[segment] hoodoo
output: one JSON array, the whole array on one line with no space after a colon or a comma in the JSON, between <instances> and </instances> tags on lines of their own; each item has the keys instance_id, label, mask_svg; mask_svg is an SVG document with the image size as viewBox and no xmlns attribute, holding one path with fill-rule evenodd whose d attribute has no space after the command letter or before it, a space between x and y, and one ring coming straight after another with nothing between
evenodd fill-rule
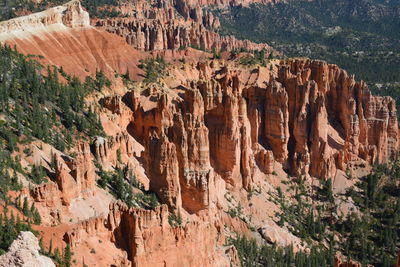
<instances>
[{"instance_id":1,"label":"hoodoo","mask_svg":"<svg viewBox=\"0 0 400 267\"><path fill-rule=\"evenodd\" d=\"M33 14L26 8L23 16L0 22L0 148L0 253L0 266L70 266L342 266L348 262L356 266L362 263L380 266L379 253L389 262L396 260L398 242L391 243L390 251L383 241L396 237L398 226L398 170L399 130L395 100L390 97L373 95L367 85L335 64L304 58L288 58L265 43L256 43L219 33L220 22L211 7L245 6L254 2L274 5L276 1L113 1L89 5L75 0L51 8L53 1L43 1L42 5L33 2L34 7L47 5L49 9Z\"/></svg>"}]
</instances>

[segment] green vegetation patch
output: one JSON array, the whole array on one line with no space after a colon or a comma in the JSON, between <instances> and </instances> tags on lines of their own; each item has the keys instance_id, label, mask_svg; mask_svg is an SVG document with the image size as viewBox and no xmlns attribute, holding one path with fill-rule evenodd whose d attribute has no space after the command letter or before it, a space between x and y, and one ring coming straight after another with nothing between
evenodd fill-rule
<instances>
[{"instance_id":1,"label":"green vegetation patch","mask_svg":"<svg viewBox=\"0 0 400 267\"><path fill-rule=\"evenodd\" d=\"M130 207L137 207L151 210L160 205L156 195L152 192L148 192L144 191L143 185L136 179L135 175L130 172L128 166L114 168L116 169L112 171L104 171L99 163L96 163L97 173L100 177L97 182L99 186L105 189L108 189L114 197L121 200L125 203ZM137 193L133 192L133 187L141 191Z\"/></svg>"},{"instance_id":2,"label":"green vegetation patch","mask_svg":"<svg viewBox=\"0 0 400 267\"><path fill-rule=\"evenodd\" d=\"M334 251L328 250L323 247L312 247L309 252L300 251L295 254L292 246L280 247L273 245L261 245L257 244L256 240L240 236L236 236L228 240L228 244L234 245L237 250L242 267L290 267L294 266L299 267L319 267L334 266Z\"/></svg>"},{"instance_id":3,"label":"green vegetation patch","mask_svg":"<svg viewBox=\"0 0 400 267\"><path fill-rule=\"evenodd\" d=\"M360 179L356 186L351 188L343 195L333 195L331 180L323 181L321 186L306 187L302 179L296 179L289 182L289 189L285 193L279 188L276 194L272 194L272 200L279 204L282 212L277 213L277 223L282 227L286 228L295 235L302 239L309 247L323 246L331 255L330 251L339 252L349 258L359 261L363 266L368 264L389 267L394 265L400 246L400 161L396 160L389 164L375 166L372 173ZM335 199L355 204L346 216L337 210L337 203Z\"/></svg>"},{"instance_id":4,"label":"green vegetation patch","mask_svg":"<svg viewBox=\"0 0 400 267\"><path fill-rule=\"evenodd\" d=\"M30 231L37 235L37 232L32 229L30 223L23 222L19 216L15 217L13 213L9 212L7 205L4 209L2 214L0 214L0 255L5 254L11 244L18 236L21 231Z\"/></svg>"},{"instance_id":5,"label":"green vegetation patch","mask_svg":"<svg viewBox=\"0 0 400 267\"><path fill-rule=\"evenodd\" d=\"M247 39L257 42L266 42L290 57L307 57L315 59L323 59L331 63L337 64L351 73L356 74L358 78L371 82L391 82L400 81L400 5L398 1L359 0L350 1L334 0L328 0L302 1L284 1L273 4L253 4L247 7L239 6L221 10L213 10L220 19L221 23L220 33L235 36L241 39Z\"/></svg>"},{"instance_id":6,"label":"green vegetation patch","mask_svg":"<svg viewBox=\"0 0 400 267\"><path fill-rule=\"evenodd\" d=\"M34 137L54 146L59 150L64 151L72 146L75 138L93 137L99 135L104 136L104 132L98 117L90 106L86 105L85 97L95 91L99 91L110 83L102 73L98 72L95 79L88 77L83 84L77 78L66 75L62 70L48 67L44 72L41 65L31 57L23 55L8 47L0 46L0 146L11 152L18 149L17 142L29 143ZM58 79L62 76L66 79L66 83L61 83Z\"/></svg>"},{"instance_id":7,"label":"green vegetation patch","mask_svg":"<svg viewBox=\"0 0 400 267\"><path fill-rule=\"evenodd\" d=\"M143 60L140 60L139 68L143 69L145 71L144 80L142 80L146 83L158 83L160 79L160 78L164 77L167 73L167 64L162 56L157 55L156 57L150 57Z\"/></svg>"}]
</instances>

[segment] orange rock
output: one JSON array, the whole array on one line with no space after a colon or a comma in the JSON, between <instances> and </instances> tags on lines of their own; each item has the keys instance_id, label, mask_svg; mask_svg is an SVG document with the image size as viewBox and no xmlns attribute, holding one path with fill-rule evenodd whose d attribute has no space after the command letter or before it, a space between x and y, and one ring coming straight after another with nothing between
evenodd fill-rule
<instances>
[{"instance_id":1,"label":"orange rock","mask_svg":"<svg viewBox=\"0 0 400 267\"><path fill-rule=\"evenodd\" d=\"M220 24L218 18L215 18L211 12L203 9L200 3L190 3L183 1L179 1L173 2L168 0L159 2L157 6L152 5L148 2L143 0L133 3L129 3L120 8L120 11L128 16L121 18L96 19L92 20L92 25L99 28L123 37L127 43L140 50L149 51L171 49L178 49L191 46L211 51L214 50L218 51L222 50L229 51L236 49L244 48L248 50L260 50L264 49L268 52L272 51L271 47L265 44L258 44L245 40L239 40L231 36L222 36L211 30L218 28ZM178 11L181 16L174 15ZM222 4L227 5L228 1Z\"/></svg>"},{"instance_id":2,"label":"orange rock","mask_svg":"<svg viewBox=\"0 0 400 267\"><path fill-rule=\"evenodd\" d=\"M134 208L129 208L124 204L118 201L110 205L110 212L107 218L102 217L92 218L75 225L64 234L64 241L71 245L72 249L83 255L81 249L90 237L99 238L108 237L116 247L126 251L126 258L119 258L118 261L124 266L130 266L128 262L131 261L133 266L227 266L240 266L236 249L231 246L224 246L218 235L221 228L210 223L198 222L185 223L184 226L173 227L168 224L168 209L166 205L159 206L154 210L146 210Z\"/></svg>"},{"instance_id":3,"label":"orange rock","mask_svg":"<svg viewBox=\"0 0 400 267\"><path fill-rule=\"evenodd\" d=\"M110 208L110 214L108 219L110 229L113 233L115 242L118 246L127 248L128 254L128 258L132 260L134 266L160 266L164 265L171 266L230 266L230 261L234 266L238 266L238 258L235 249L231 247L218 249L220 247L217 236L217 228L210 224L199 222L194 222L188 223L181 227L172 228L168 223L168 210L167 206L161 206L152 211L147 211L140 209L129 209L121 203L115 203Z\"/></svg>"},{"instance_id":4,"label":"orange rock","mask_svg":"<svg viewBox=\"0 0 400 267\"><path fill-rule=\"evenodd\" d=\"M55 207L59 205L61 200L63 205L67 206L71 204L72 200L79 197L83 197L93 195L96 187L95 177L95 172L92 154L91 155L89 144L81 142L76 145L76 154L75 158L62 157L55 154L55 175L54 182L56 183L51 182L34 187L31 191L31 194L35 200L35 201L44 202L46 207Z\"/></svg>"},{"instance_id":5,"label":"orange rock","mask_svg":"<svg viewBox=\"0 0 400 267\"><path fill-rule=\"evenodd\" d=\"M97 109L108 138L99 137L77 144L74 157L57 155L53 181L33 188L31 194L40 204L41 212L52 213L49 225L58 220L71 204L80 205L97 190L94 157L106 170L125 164L147 182L145 186L157 194L163 205L152 211L128 207L118 202L110 205L108 214L97 215L101 207L93 208L95 217L76 223L72 221L61 230L65 242L71 244L77 255L91 258L90 264L94 265L149 266L229 266L230 262L239 265L236 249L224 246L226 225L245 233L249 226L242 220L231 218L225 211L230 207L224 200L226 191L234 192L237 198L232 203L246 203L245 209L256 214L255 220L259 227L267 215L273 217L274 205L267 206L264 199L253 197L255 205L250 207L251 194L245 194L264 182L279 181L285 173L282 168L292 175L302 175L328 179L335 177L338 169L345 170L351 161L356 160L371 164L387 162L399 147L398 125L394 100L389 97L372 96L365 83L357 81L335 65L319 61L304 59L274 60L266 67L240 64L239 60L211 60L197 56L185 63L168 66L169 77L161 78L158 84L135 83L129 90L121 85L102 92L103 96L90 96L103 107ZM177 1L184 18L177 18L173 12L173 4L167 1L159 2L156 8L149 9L147 1L136 1L137 13L132 8L132 2L120 7L132 17L92 21L96 26L124 37L131 46L119 37L89 26L87 14L76 1L50 11L0 24L5 31L0 34L0 39L27 53L45 55L45 62L62 66L66 72L84 77L100 68L110 76L129 70L131 74L139 74L136 65L140 54L132 46L142 50L176 49L181 46L196 45L209 49L229 49L245 47L251 50L270 47L220 36L210 30L219 24L210 14L199 9L199 5L210 4L209 0L196 3ZM283 241L275 236L277 232L267 224L264 228L264 237L272 242L290 242L294 239L289 235ZM169 210L183 215L183 226L173 227L168 224ZM87 249L101 247L105 256L91 257ZM164 52L171 58L180 51ZM359 266L351 262L344 265L340 262L337 266ZM260 202L264 210L255 211ZM231 4L247 3L250 1L238 1ZM19 34L25 25L26 34ZM227 5L223 0L214 4ZM281 175L272 176L276 169ZM105 245L99 246L99 240Z\"/></svg>"},{"instance_id":6,"label":"orange rock","mask_svg":"<svg viewBox=\"0 0 400 267\"><path fill-rule=\"evenodd\" d=\"M88 13L82 9L79 1L74 0L62 6L56 7L42 12L18 18L0 23L0 42L5 43L13 48L15 45L19 52L26 54L39 55L45 57L40 60L44 63L62 67L66 73L77 76L83 79L87 76L93 74L99 69L103 70L108 76L113 78L116 70L119 73L126 73L127 69L133 78L140 71L137 66L137 62L141 56L138 52L124 42L124 40L112 34L91 27Z\"/></svg>"}]
</instances>

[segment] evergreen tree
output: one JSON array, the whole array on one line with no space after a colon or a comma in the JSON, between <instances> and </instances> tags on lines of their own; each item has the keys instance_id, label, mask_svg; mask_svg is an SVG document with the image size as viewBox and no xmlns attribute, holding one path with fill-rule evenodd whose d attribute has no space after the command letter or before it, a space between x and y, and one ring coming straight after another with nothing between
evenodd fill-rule
<instances>
[{"instance_id":1,"label":"evergreen tree","mask_svg":"<svg viewBox=\"0 0 400 267\"><path fill-rule=\"evenodd\" d=\"M69 267L71 266L71 262L72 256L71 249L69 244L67 244L64 251L64 257L63 262L64 260L64 265L65 267Z\"/></svg>"},{"instance_id":2,"label":"evergreen tree","mask_svg":"<svg viewBox=\"0 0 400 267\"><path fill-rule=\"evenodd\" d=\"M27 197L25 197L24 200L23 204L22 211L25 216L30 217L30 211Z\"/></svg>"}]
</instances>

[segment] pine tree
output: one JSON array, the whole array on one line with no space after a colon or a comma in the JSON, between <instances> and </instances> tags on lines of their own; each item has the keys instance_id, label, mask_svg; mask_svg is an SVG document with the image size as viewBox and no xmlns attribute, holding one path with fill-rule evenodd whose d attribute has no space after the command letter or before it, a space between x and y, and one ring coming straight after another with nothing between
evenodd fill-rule
<instances>
[{"instance_id":1,"label":"pine tree","mask_svg":"<svg viewBox=\"0 0 400 267\"><path fill-rule=\"evenodd\" d=\"M65 246L64 255L64 265L65 267L69 267L71 266L71 262L72 256L71 249L69 244L67 244L66 248Z\"/></svg>"},{"instance_id":2,"label":"pine tree","mask_svg":"<svg viewBox=\"0 0 400 267\"><path fill-rule=\"evenodd\" d=\"M39 240L39 244L40 250L42 253L45 253L44 248L43 240L42 236Z\"/></svg>"},{"instance_id":3,"label":"pine tree","mask_svg":"<svg viewBox=\"0 0 400 267\"><path fill-rule=\"evenodd\" d=\"M55 261L55 262L60 263L62 262L60 252L58 248L56 247L54 251L54 253L53 257Z\"/></svg>"},{"instance_id":4,"label":"pine tree","mask_svg":"<svg viewBox=\"0 0 400 267\"><path fill-rule=\"evenodd\" d=\"M53 248L53 242L51 238L49 245L47 254L50 255L52 255L53 251L52 252Z\"/></svg>"},{"instance_id":5,"label":"pine tree","mask_svg":"<svg viewBox=\"0 0 400 267\"><path fill-rule=\"evenodd\" d=\"M40 214L36 208L33 213L33 220L34 224L39 225L41 224L41 218Z\"/></svg>"},{"instance_id":6,"label":"pine tree","mask_svg":"<svg viewBox=\"0 0 400 267\"><path fill-rule=\"evenodd\" d=\"M30 211L27 197L25 197L24 200L23 204L22 211L25 216L30 217Z\"/></svg>"}]
</instances>

